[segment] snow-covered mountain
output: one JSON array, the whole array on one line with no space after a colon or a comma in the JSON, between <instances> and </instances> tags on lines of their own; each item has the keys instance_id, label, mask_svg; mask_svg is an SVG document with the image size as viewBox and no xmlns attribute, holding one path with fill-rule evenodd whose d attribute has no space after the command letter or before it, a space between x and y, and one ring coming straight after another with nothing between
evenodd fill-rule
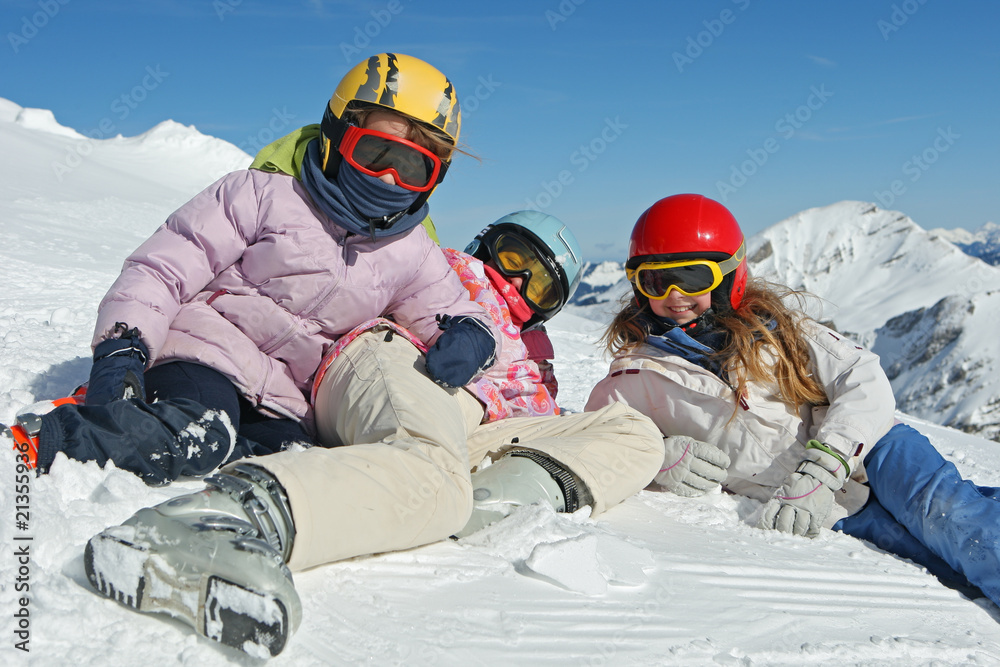
<instances>
[{"instance_id":1,"label":"snow-covered mountain","mask_svg":"<svg viewBox=\"0 0 1000 667\"><path fill-rule=\"evenodd\" d=\"M912 564L839 533L826 531L814 541L755 529L759 503L718 493L694 499L644 490L594 520L584 511L567 516L534 505L467 539L341 562L294 574L304 607L303 622L284 652L267 664L318 667L330 665L817 665L835 663L868 667L955 664L1000 665L1000 609L984 599L971 601ZM8 423L27 404L65 394L87 376L96 305L118 273L122 260L178 205L230 169L245 167L250 158L229 144L168 121L136 138L83 139L42 110L27 110L0 99L0 257L0 422ZM16 490L13 457L0 455L0 545L0 608L6 640L0 646L0 665L249 665L257 662L204 640L170 617L137 614L92 592L84 574L83 552L87 539L144 507L204 487L194 479L152 489L127 472L57 458L50 474L27 480L28 492ZM591 388L607 372L607 362L596 345L603 322L578 314L596 306L573 307L578 313L561 313L550 322L563 407L581 410ZM969 302L948 300L957 290L893 306L872 328L873 339L924 331L931 362L969 336ZM942 453L978 484L1000 485L1000 449L992 442L901 413L897 416L927 434ZM826 234L819 217L870 225L867 244L830 239L842 258L856 251L855 270L878 271L882 260L864 260L863 250L894 258L882 245L910 236L905 224L878 232L875 222L896 214L863 215L865 209L846 203L822 215L807 211L795 231ZM804 247L793 232L768 239L779 268ZM621 268L611 263L590 271L594 297L619 281ZM831 274L852 277L830 257L809 256L814 267L829 266ZM968 293L975 315L988 307L982 290ZM883 302L900 286L879 275ZM939 324L966 332L936 339ZM841 311L836 325L861 332ZM29 548L27 564L15 559L15 547ZM66 163L72 170L57 179L54 163ZM27 502L26 530L14 525ZM14 647L28 633L27 655ZM891 320L923 307L913 320ZM919 274L905 271L896 277L915 281ZM957 260L941 269L963 271ZM888 267L907 265L903 255Z\"/></svg>"},{"instance_id":2,"label":"snow-covered mountain","mask_svg":"<svg viewBox=\"0 0 1000 667\"><path fill-rule=\"evenodd\" d=\"M201 134L195 128L167 120L136 137L92 138L59 124L49 110L24 108L0 97L0 121L3 125L4 159L0 164L0 203L22 209L29 209L40 200L57 205L63 201L76 203L114 200L131 204L176 207L224 173L250 165L251 157L228 142ZM100 131L91 133L100 137Z\"/></svg>"},{"instance_id":3,"label":"snow-covered mountain","mask_svg":"<svg viewBox=\"0 0 1000 667\"><path fill-rule=\"evenodd\" d=\"M905 215L863 202L848 201L804 211L772 226L748 240L748 259L752 273L808 292L820 298L808 303L813 314L877 352L892 382L900 411L1000 441L1000 342L993 333L1000 325L1000 269L961 251L940 232L926 232ZM607 262L588 266L572 309L576 314L606 321L628 289L621 263ZM975 237L985 239L993 228L987 224Z\"/></svg>"},{"instance_id":4,"label":"snow-covered mountain","mask_svg":"<svg viewBox=\"0 0 1000 667\"><path fill-rule=\"evenodd\" d=\"M960 228L951 230L941 229L930 230L930 234L935 234L949 241L971 256L977 257L994 266L1000 265L1000 226L992 222L988 222L974 232Z\"/></svg>"},{"instance_id":5,"label":"snow-covered mountain","mask_svg":"<svg viewBox=\"0 0 1000 667\"><path fill-rule=\"evenodd\" d=\"M930 420L1000 440L1000 340L993 334L1000 325L1000 269L967 255L940 236L925 231L905 215L861 202L845 202L805 211L768 228L747 242L753 272L822 297L816 314L878 353L893 383L899 410Z\"/></svg>"}]
</instances>

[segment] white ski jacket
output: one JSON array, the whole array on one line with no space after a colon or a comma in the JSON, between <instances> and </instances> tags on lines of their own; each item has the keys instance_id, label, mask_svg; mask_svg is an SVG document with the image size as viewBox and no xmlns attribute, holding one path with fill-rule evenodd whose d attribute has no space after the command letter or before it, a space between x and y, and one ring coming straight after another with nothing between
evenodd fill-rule
<instances>
[{"instance_id":1,"label":"white ski jacket","mask_svg":"<svg viewBox=\"0 0 1000 667\"><path fill-rule=\"evenodd\" d=\"M689 361L646 344L613 360L608 375L593 388L585 409L595 410L617 399L651 417L663 435L686 435L718 446L732 458L725 489L765 502L804 458L807 441L817 439L841 453L851 466L850 480L836 496L840 511L835 507L826 525L860 510L869 496L862 461L874 443L884 436L894 423L895 402L890 385L877 356L831 330L810 322L804 332L811 351L812 369L829 398L829 406L805 407L796 412L778 398L776 385L769 383L749 383L747 394L737 402L732 389L715 374Z\"/></svg>"}]
</instances>

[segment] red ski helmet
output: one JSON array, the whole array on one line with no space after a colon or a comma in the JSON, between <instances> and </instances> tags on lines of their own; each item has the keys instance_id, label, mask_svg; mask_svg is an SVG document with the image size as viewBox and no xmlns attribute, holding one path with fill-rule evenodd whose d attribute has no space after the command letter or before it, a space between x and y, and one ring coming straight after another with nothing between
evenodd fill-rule
<instances>
[{"instance_id":1,"label":"red ski helmet","mask_svg":"<svg viewBox=\"0 0 1000 667\"><path fill-rule=\"evenodd\" d=\"M645 262L667 262L698 259L722 261L745 252L743 234L734 216L722 204L700 195L692 194L680 194L661 199L640 215L630 237L626 269L635 269ZM745 290L748 272L745 255L735 270L725 276L722 282L712 293L712 305L716 310L739 307ZM645 297L633 286L633 290L640 304Z\"/></svg>"}]
</instances>

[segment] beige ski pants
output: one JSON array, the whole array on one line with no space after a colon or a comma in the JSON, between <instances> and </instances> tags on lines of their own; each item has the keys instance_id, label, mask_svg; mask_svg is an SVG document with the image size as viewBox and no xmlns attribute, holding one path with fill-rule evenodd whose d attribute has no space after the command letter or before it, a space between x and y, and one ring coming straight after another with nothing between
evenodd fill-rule
<instances>
[{"instance_id":1,"label":"beige ski pants","mask_svg":"<svg viewBox=\"0 0 1000 667\"><path fill-rule=\"evenodd\" d=\"M321 433L350 446L321 447L254 458L251 462L270 471L286 489L297 533L288 565L295 571L359 555L405 549L445 539L464 527L473 509L470 469L488 455L495 457L513 446L540 451L570 470L587 486L594 499L593 511L596 515L645 487L659 471L663 458L662 435L649 419L617 402L597 411L550 417L513 418L480 425L484 406L465 389L443 389L426 376L423 354L401 336L387 336L386 329L367 332L350 344L332 364L317 395L316 414Z\"/></svg>"}]
</instances>

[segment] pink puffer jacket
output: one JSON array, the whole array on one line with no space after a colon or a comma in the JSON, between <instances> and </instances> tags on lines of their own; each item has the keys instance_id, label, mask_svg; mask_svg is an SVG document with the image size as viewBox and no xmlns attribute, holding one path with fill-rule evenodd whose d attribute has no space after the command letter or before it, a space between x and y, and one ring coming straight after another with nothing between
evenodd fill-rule
<instances>
[{"instance_id":1,"label":"pink puffer jacket","mask_svg":"<svg viewBox=\"0 0 1000 667\"><path fill-rule=\"evenodd\" d=\"M301 183L291 176L254 170L229 173L179 209L127 259L122 272L100 305L93 344L105 339L117 321L139 329L156 365L180 359L206 365L226 375L255 406L279 415L311 421L311 410L307 398L311 380L326 352L340 336L368 319L388 315L429 345L440 335L435 314L472 315L487 323L499 340L499 333L481 307L475 304L422 226L398 236L373 242L366 236L349 235L315 207Z\"/></svg>"}]
</instances>

